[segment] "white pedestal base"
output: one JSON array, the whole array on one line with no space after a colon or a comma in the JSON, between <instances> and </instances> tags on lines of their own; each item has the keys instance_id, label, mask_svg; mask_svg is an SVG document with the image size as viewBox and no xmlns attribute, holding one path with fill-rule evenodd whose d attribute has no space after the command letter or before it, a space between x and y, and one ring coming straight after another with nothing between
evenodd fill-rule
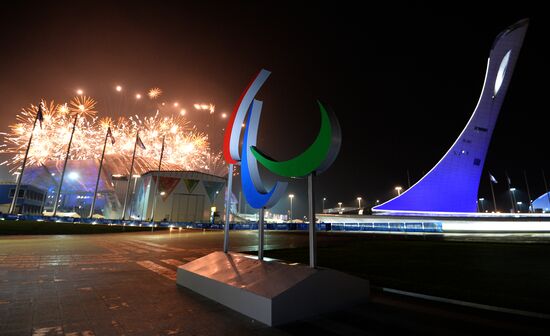
<instances>
[{"instance_id":1,"label":"white pedestal base","mask_svg":"<svg viewBox=\"0 0 550 336\"><path fill-rule=\"evenodd\" d=\"M179 267L177 273L177 284L192 290L239 312L271 326L285 323L330 311L344 308L356 302L368 299L369 293L369 281L328 269L313 269L303 265L291 265L275 261L258 261L255 257L237 253L215 252Z\"/></svg>"}]
</instances>

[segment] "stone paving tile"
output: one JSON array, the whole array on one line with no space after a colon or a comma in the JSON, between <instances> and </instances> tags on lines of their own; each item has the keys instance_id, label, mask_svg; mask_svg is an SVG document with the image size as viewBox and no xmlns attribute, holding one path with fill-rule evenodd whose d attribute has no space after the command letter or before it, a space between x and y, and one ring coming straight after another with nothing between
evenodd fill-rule
<instances>
[{"instance_id":1,"label":"stone paving tile","mask_svg":"<svg viewBox=\"0 0 550 336\"><path fill-rule=\"evenodd\" d=\"M62 325L62 329L66 336L67 335L82 335L86 333L89 335L95 335L95 332L93 330L92 325L90 322L86 322L76 323L75 322L71 323L64 322Z\"/></svg>"},{"instance_id":2,"label":"stone paving tile","mask_svg":"<svg viewBox=\"0 0 550 336\"><path fill-rule=\"evenodd\" d=\"M2 330L1 333L2 336L14 336L31 335L31 331L30 328L24 328L26 329L12 330Z\"/></svg>"},{"instance_id":3,"label":"stone paving tile","mask_svg":"<svg viewBox=\"0 0 550 336\"><path fill-rule=\"evenodd\" d=\"M28 321L20 320L11 320L4 324L3 323L1 330L1 331L3 335L4 331L9 331L26 330L30 333L31 328L32 324Z\"/></svg>"},{"instance_id":4,"label":"stone paving tile","mask_svg":"<svg viewBox=\"0 0 550 336\"><path fill-rule=\"evenodd\" d=\"M52 321L52 323L44 323L38 326L39 327L34 327L32 331L32 336L63 336L64 334L62 326L58 323Z\"/></svg>"}]
</instances>

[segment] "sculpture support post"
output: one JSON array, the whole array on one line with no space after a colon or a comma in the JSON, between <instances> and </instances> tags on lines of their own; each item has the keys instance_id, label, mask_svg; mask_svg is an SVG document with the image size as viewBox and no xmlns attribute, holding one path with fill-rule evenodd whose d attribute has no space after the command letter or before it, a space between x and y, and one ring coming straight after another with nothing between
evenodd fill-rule
<instances>
[{"instance_id":1,"label":"sculpture support post","mask_svg":"<svg viewBox=\"0 0 550 336\"><path fill-rule=\"evenodd\" d=\"M233 173L234 165L229 163L228 170L228 179L226 199L225 210L225 214L224 237L224 253L228 253L229 241L229 235L230 213L231 201L232 187Z\"/></svg>"},{"instance_id":2,"label":"sculpture support post","mask_svg":"<svg viewBox=\"0 0 550 336\"><path fill-rule=\"evenodd\" d=\"M308 188L309 216L309 244L310 268L316 268L317 264L317 248L316 231L315 208L314 182L313 178L316 172L312 172L312 173L308 175Z\"/></svg>"},{"instance_id":3,"label":"sculpture support post","mask_svg":"<svg viewBox=\"0 0 550 336\"><path fill-rule=\"evenodd\" d=\"M264 219L265 207L261 207L259 211L258 232L259 236L258 237L258 260L263 261L264 253Z\"/></svg>"}]
</instances>

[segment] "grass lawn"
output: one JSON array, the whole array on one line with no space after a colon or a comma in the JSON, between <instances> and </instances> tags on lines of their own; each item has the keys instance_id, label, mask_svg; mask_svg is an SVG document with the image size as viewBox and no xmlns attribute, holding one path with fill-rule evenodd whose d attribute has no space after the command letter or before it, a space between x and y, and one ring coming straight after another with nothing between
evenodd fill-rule
<instances>
[{"instance_id":1,"label":"grass lawn","mask_svg":"<svg viewBox=\"0 0 550 336\"><path fill-rule=\"evenodd\" d=\"M0 235L14 235L27 234L31 235L50 234L81 234L104 233L128 232L145 231L150 231L151 227L116 226L102 225L98 224L94 225L90 224L49 222L25 221L14 221L6 220L4 221L0 221ZM155 230L164 229L162 228L155 228Z\"/></svg>"},{"instance_id":2,"label":"grass lawn","mask_svg":"<svg viewBox=\"0 0 550 336\"><path fill-rule=\"evenodd\" d=\"M550 313L550 242L531 243L470 242L448 241L441 239L428 240L403 236L399 237L383 235L366 235L358 234L335 243L324 244L318 248L318 265L356 275L370 280L372 286L391 288L485 304L546 313ZM308 248L289 249L264 251L267 257L308 264Z\"/></svg>"}]
</instances>

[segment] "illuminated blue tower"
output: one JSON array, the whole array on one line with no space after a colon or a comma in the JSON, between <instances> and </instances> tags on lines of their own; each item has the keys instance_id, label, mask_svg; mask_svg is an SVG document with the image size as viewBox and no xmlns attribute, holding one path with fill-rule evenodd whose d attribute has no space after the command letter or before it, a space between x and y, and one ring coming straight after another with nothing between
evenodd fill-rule
<instances>
[{"instance_id":1,"label":"illuminated blue tower","mask_svg":"<svg viewBox=\"0 0 550 336\"><path fill-rule=\"evenodd\" d=\"M386 213L445 212L477 212L476 200L481 176L488 148L496 121L508 87L524 38L529 23L528 19L524 19L509 27L497 36L490 51L485 78L480 98L474 111L466 126L452 146L439 162L424 176L417 183L400 195L388 201L373 208L373 212Z\"/></svg>"}]
</instances>

